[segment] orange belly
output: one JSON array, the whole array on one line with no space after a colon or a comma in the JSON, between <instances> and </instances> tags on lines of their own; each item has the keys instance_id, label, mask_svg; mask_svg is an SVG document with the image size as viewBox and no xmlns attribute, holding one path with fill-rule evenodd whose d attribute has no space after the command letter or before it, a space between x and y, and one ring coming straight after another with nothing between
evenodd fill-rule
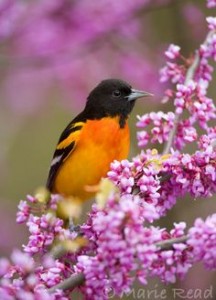
<instances>
[{"instance_id":1,"label":"orange belly","mask_svg":"<svg viewBox=\"0 0 216 300\"><path fill-rule=\"evenodd\" d=\"M92 195L92 193L86 191L84 187L98 184L101 178L105 177L110 167L110 163L114 160L121 160L127 158L129 150L129 129L127 123L124 128L120 128L118 118L104 118L100 120L90 120L86 122L80 134L80 137L74 150L62 165L56 177L54 187L54 191L65 195L78 197L83 200L89 199Z\"/></svg>"}]
</instances>

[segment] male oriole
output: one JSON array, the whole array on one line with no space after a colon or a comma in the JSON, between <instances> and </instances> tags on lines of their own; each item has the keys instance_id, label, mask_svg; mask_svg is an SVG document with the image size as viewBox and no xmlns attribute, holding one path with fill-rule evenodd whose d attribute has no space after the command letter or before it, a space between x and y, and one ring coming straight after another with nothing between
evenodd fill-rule
<instances>
[{"instance_id":1,"label":"male oriole","mask_svg":"<svg viewBox=\"0 0 216 300\"><path fill-rule=\"evenodd\" d=\"M91 91L87 99L86 105L83 111L71 121L61 135L55 150L48 177L47 184L47 188L53 193L58 193L67 196L72 196L77 197L83 201L91 197L92 193L86 190L86 186L97 185L102 177L105 177L113 160L121 160L127 158L130 144L128 122L128 117L134 106L136 99L141 97L150 96L151 94L133 89L129 84L121 80L113 79L109 79L103 81Z\"/></svg>"}]
</instances>

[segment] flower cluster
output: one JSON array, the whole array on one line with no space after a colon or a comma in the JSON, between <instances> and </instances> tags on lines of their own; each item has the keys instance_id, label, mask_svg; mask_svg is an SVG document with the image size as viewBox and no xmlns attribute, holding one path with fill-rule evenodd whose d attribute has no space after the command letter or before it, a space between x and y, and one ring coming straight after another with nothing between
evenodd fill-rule
<instances>
[{"instance_id":1,"label":"flower cluster","mask_svg":"<svg viewBox=\"0 0 216 300\"><path fill-rule=\"evenodd\" d=\"M131 195L122 195L117 191L111 193L104 208L102 209L94 205L86 223L81 226L80 231L85 238L89 240L89 244L71 255L68 251L63 252L60 258L54 259L47 253L47 244L43 244L44 251L40 251L29 254L16 250L11 254L11 261L3 258L0 260L1 272L1 278L0 295L3 300L11 296L22 300L24 296L30 299L69 299L70 287L65 291L53 288L71 276L83 274L86 282L79 288L87 299L108 299L110 289L118 296L128 292L136 279L145 285L150 277L159 277L163 282L172 283L178 278L183 278L194 262L201 261L210 269L216 268L215 263L216 248L215 241L216 232L215 215L204 220L198 219L188 233L188 238L185 234L186 224L183 222L174 224L174 228L170 232L153 226L144 226L148 221L158 217L153 204L144 203L141 207L139 197ZM35 224L28 224L30 232L35 229ZM46 227L41 226L38 230L43 235ZM39 262L36 254L43 254ZM70 234L69 240L74 241L74 235ZM55 232L56 226L54 222L51 226ZM41 222L47 216L42 214Z\"/></svg>"},{"instance_id":2,"label":"flower cluster","mask_svg":"<svg viewBox=\"0 0 216 300\"><path fill-rule=\"evenodd\" d=\"M187 242L187 244L191 246L193 248L192 252L194 261L202 261L208 269L216 269L216 214L212 214L214 215L210 216L204 221L200 218L195 221L195 226L190 229L189 232L189 238Z\"/></svg>"},{"instance_id":3,"label":"flower cluster","mask_svg":"<svg viewBox=\"0 0 216 300\"><path fill-rule=\"evenodd\" d=\"M146 146L149 142L154 143L158 142L161 144L167 141L169 136L170 131L171 131L174 126L175 118L175 114L172 112L165 113L160 111L156 113L154 112L140 116L138 116L138 120L137 125L138 128L144 128L151 124L154 127L150 130L150 134L146 131L141 131L137 133L138 145L138 146L142 147Z\"/></svg>"},{"instance_id":4,"label":"flower cluster","mask_svg":"<svg viewBox=\"0 0 216 300\"><path fill-rule=\"evenodd\" d=\"M188 192L193 198L206 197L210 197L215 193L216 189L216 180L215 175L216 171L215 156L215 152L214 147L210 145L205 151L197 151L194 155L184 154L180 154L176 153L165 161L163 165L163 172L170 174L170 179L162 185L160 196L159 203L161 210L161 214L163 214L175 204L177 199L184 195Z\"/></svg>"},{"instance_id":5,"label":"flower cluster","mask_svg":"<svg viewBox=\"0 0 216 300\"><path fill-rule=\"evenodd\" d=\"M129 291L131 286L136 278L143 284L147 284L147 277L159 276L164 282L174 282L176 276L183 276L187 271L190 266L189 259L190 255L182 252L188 246L178 244L173 250L161 251L159 247L157 249L157 243L172 238L183 237L186 224L175 224L175 228L169 233L162 229L153 226L149 228L143 226L143 221L147 219L149 215L154 216L152 209L152 205L146 205L140 210L139 198L130 196L123 196L117 201L115 195L108 200L105 210L96 210L92 216L90 213L91 223L91 237L95 237L95 243L94 256L84 255L78 256L78 263L76 266L78 272L83 272L86 279L85 286L81 289L86 295L88 299L101 299L107 299L106 291L113 290L116 295L120 295ZM133 277L131 274L132 271L136 273ZM94 280L99 277L101 280Z\"/></svg>"},{"instance_id":6,"label":"flower cluster","mask_svg":"<svg viewBox=\"0 0 216 300\"><path fill-rule=\"evenodd\" d=\"M205 197L209 197L216 192L216 156L215 147L209 139L205 136L200 136L200 146L202 149L198 150L193 154L182 154L178 152L174 152L170 155L160 155L155 151L150 151L144 152L134 158L132 162L126 161L118 162L116 161L111 164L111 171L108 172L108 176L120 189L123 194L131 194L131 192L137 195L141 204L146 203L153 204L159 215L163 215L175 204L177 199L188 193L194 198ZM213 141L216 137L215 132L212 132ZM206 145L203 147L204 140Z\"/></svg>"},{"instance_id":7,"label":"flower cluster","mask_svg":"<svg viewBox=\"0 0 216 300\"><path fill-rule=\"evenodd\" d=\"M63 220L56 217L55 212L57 209L57 203L63 199L57 195L51 195L51 197L45 197L41 194L39 198L28 195L26 201L21 200L18 206L19 210L17 214L17 223L25 223L29 232L28 244L23 245L23 251L17 250L13 251L10 261L4 258L0 259L0 265L1 269L0 274L1 278L0 295L0 299L10 299L10 296L19 299L36 299L40 300L47 299L51 300L58 299L67 299L68 292L64 293L60 290L56 289L56 291L50 293L49 289L63 281L73 273L73 267L70 268L63 258L70 258L72 263L73 255L73 249L79 250L81 240L76 241L77 236L77 232L71 232L68 228L64 228ZM55 247L57 248L65 244L68 253L61 259L56 258Z\"/></svg>"},{"instance_id":8,"label":"flower cluster","mask_svg":"<svg viewBox=\"0 0 216 300\"><path fill-rule=\"evenodd\" d=\"M47 299L51 300L58 299L67 299L63 294L63 292L59 290L56 291L51 295L48 290L49 287L58 284L65 277L63 277L65 266L61 263L52 259L51 257L47 258L44 257L41 266L29 255L18 250L14 250L11 256L11 261L5 258L0 259L1 272L0 277L1 275L0 298L3 299L15 299L15 298L20 300L25 299L39 299L37 300Z\"/></svg>"},{"instance_id":9,"label":"flower cluster","mask_svg":"<svg viewBox=\"0 0 216 300\"><path fill-rule=\"evenodd\" d=\"M61 232L63 223L63 220L54 217L51 213L48 213L39 217L31 215L28 220L27 225L29 229L30 235L28 244L24 247L24 251L31 254L35 253L39 253L43 252L46 248L47 247L53 244L55 237Z\"/></svg>"},{"instance_id":10,"label":"flower cluster","mask_svg":"<svg viewBox=\"0 0 216 300\"><path fill-rule=\"evenodd\" d=\"M195 126L197 124L208 133L210 129L208 122L216 118L216 110L212 99L206 96L207 89L212 78L212 73L213 69L208 60L213 58L215 61L216 55L216 45L215 18L209 17L207 20L210 32L204 44L202 44L193 61L191 62L184 59L185 64L180 64L168 61L166 66L161 71L161 82L170 81L176 84L176 91L168 90L165 94L168 99L173 99L173 103L175 107L175 114L171 112L166 114L162 112L147 114L139 118L137 125L138 128L145 128L150 125L153 127L150 131L143 130L138 133L138 145L142 147L150 142L154 144L156 142L162 143L168 140L169 132L173 129L176 119L183 118L183 113L189 113L189 117L178 122L178 124L174 140L174 145L177 149L181 149L188 143L196 141L198 137L197 130ZM166 57L174 62L180 58L180 47L172 44L165 53ZM192 64L196 70L193 79L190 73L187 72L187 64Z\"/></svg>"}]
</instances>

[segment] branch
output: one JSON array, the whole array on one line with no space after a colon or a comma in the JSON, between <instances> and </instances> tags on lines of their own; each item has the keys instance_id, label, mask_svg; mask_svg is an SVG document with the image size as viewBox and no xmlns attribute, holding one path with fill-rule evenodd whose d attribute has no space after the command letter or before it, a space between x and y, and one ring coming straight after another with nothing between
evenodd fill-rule
<instances>
[{"instance_id":1,"label":"branch","mask_svg":"<svg viewBox=\"0 0 216 300\"><path fill-rule=\"evenodd\" d=\"M187 241L188 237L189 236L185 235L184 236L177 238L168 239L160 242L156 243L156 245L159 249L157 250L167 250L172 249L174 244L179 243L185 243Z\"/></svg>"},{"instance_id":2,"label":"branch","mask_svg":"<svg viewBox=\"0 0 216 300\"><path fill-rule=\"evenodd\" d=\"M56 291L57 290L63 290L63 291L72 289L79 286L83 284L85 280L84 274L82 273L77 273L79 274L75 274L56 285L49 289L49 293L52 293Z\"/></svg>"},{"instance_id":3,"label":"branch","mask_svg":"<svg viewBox=\"0 0 216 300\"><path fill-rule=\"evenodd\" d=\"M79 274L74 274L70 277L66 279L65 280L49 289L49 293L52 293L59 289L59 290L63 290L63 291L72 289L81 285L85 282L85 277L83 273L77 273ZM168 239L157 243L155 244L159 251L167 250L172 249L174 244L187 242L188 236L184 235L186 236L184 236L177 238Z\"/></svg>"},{"instance_id":4,"label":"branch","mask_svg":"<svg viewBox=\"0 0 216 300\"><path fill-rule=\"evenodd\" d=\"M198 67L200 61L200 57L198 49L195 54L193 62L189 68L188 69L186 73L184 84L184 85L188 85L189 81L192 80ZM177 128L180 119L180 115L178 114L179 115L175 115L175 119L174 126L170 132L169 137L167 143L166 143L163 151L163 155L169 153L172 145ZM214 31L210 31L207 36L203 44L203 45L207 45L209 42L210 37L216 32Z\"/></svg>"}]
</instances>

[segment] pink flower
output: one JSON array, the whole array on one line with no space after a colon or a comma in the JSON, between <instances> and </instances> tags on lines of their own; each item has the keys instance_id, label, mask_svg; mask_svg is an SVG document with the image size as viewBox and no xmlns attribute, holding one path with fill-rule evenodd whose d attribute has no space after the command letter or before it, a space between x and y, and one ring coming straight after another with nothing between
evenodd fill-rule
<instances>
[{"instance_id":1,"label":"pink flower","mask_svg":"<svg viewBox=\"0 0 216 300\"><path fill-rule=\"evenodd\" d=\"M208 8L212 8L216 7L216 0L207 0L207 6Z\"/></svg>"},{"instance_id":2,"label":"pink flower","mask_svg":"<svg viewBox=\"0 0 216 300\"><path fill-rule=\"evenodd\" d=\"M26 201L21 200L18 206L19 211L17 213L17 217L16 219L17 223L22 223L26 222L30 215L31 209L29 205L28 205Z\"/></svg>"},{"instance_id":3,"label":"pink flower","mask_svg":"<svg viewBox=\"0 0 216 300\"><path fill-rule=\"evenodd\" d=\"M185 73L183 68L177 64L175 63L167 62L165 67L163 67L160 71L160 82L165 82L170 81L173 83L179 83L177 82L183 83L184 81L184 73Z\"/></svg>"},{"instance_id":4,"label":"pink flower","mask_svg":"<svg viewBox=\"0 0 216 300\"><path fill-rule=\"evenodd\" d=\"M137 136L138 144L139 147L144 147L148 144L150 137L150 136L147 132L143 130L144 131L137 132Z\"/></svg>"},{"instance_id":5,"label":"pink flower","mask_svg":"<svg viewBox=\"0 0 216 300\"><path fill-rule=\"evenodd\" d=\"M187 242L187 244L193 247L192 252L193 257L194 261L202 261L207 268L210 269L215 269L216 267L216 214L212 214L214 215L208 217L205 221L199 218L195 221L194 227L192 227L189 231L189 238Z\"/></svg>"},{"instance_id":6,"label":"pink flower","mask_svg":"<svg viewBox=\"0 0 216 300\"><path fill-rule=\"evenodd\" d=\"M48 212L46 215L42 215L41 217L37 217L32 215L31 214L26 224L29 230L30 234L29 240L27 244L23 247L25 252L33 255L36 253L46 253L46 248L52 244L55 238L58 234L62 232L63 220L57 218Z\"/></svg>"},{"instance_id":7,"label":"pink flower","mask_svg":"<svg viewBox=\"0 0 216 300\"><path fill-rule=\"evenodd\" d=\"M153 127L150 132L150 134L146 131L141 131L137 133L138 145L141 147L145 146L148 142L154 143L159 142L160 144L167 140L170 132L174 125L175 117L174 113L170 112L166 113L161 112L146 114L141 117L138 116L139 121L137 123L137 127L140 128L144 128L148 126L149 125L153 125Z\"/></svg>"},{"instance_id":8,"label":"pink flower","mask_svg":"<svg viewBox=\"0 0 216 300\"><path fill-rule=\"evenodd\" d=\"M29 272L33 270L34 268L35 267L33 258L28 255L29 254L24 253L19 250L14 250L12 254L11 255L11 259L13 263L13 264L20 268L22 271L23 272Z\"/></svg>"},{"instance_id":9,"label":"pink flower","mask_svg":"<svg viewBox=\"0 0 216 300\"><path fill-rule=\"evenodd\" d=\"M208 24L208 28L211 30L216 30L216 17L207 17L206 19Z\"/></svg>"},{"instance_id":10,"label":"pink flower","mask_svg":"<svg viewBox=\"0 0 216 300\"><path fill-rule=\"evenodd\" d=\"M180 54L180 47L176 45L172 44L171 44L167 50L165 52L165 56L170 59L172 60L178 58Z\"/></svg>"}]
</instances>

